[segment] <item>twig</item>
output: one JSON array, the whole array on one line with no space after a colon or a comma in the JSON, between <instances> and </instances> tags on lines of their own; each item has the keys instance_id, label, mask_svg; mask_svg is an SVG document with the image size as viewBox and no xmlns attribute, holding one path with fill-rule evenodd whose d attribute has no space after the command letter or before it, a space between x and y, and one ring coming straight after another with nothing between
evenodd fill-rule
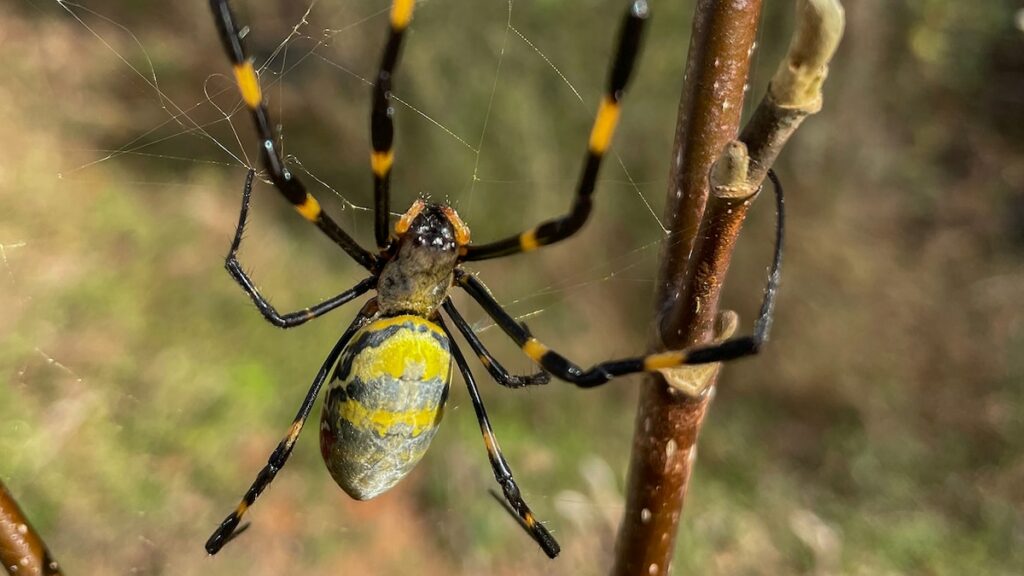
<instances>
[{"instance_id":1,"label":"twig","mask_svg":"<svg viewBox=\"0 0 1024 576\"><path fill-rule=\"evenodd\" d=\"M671 234L663 252L656 299L653 349L682 348L725 336L714 329L721 289L744 217L780 150L804 117L821 109L821 87L844 24L839 0L797 0L798 27L788 53L765 96L743 134L744 143L735 141L745 84L760 12L760 0L745 3L703 0L698 3L680 105L666 209ZM668 574L680 518L696 453L696 440L717 381L717 365L693 376L695 391L668 384L662 375L651 375L641 387L627 487L627 505L617 541L613 575Z\"/></svg>"},{"instance_id":2,"label":"twig","mask_svg":"<svg viewBox=\"0 0 1024 576\"><path fill-rule=\"evenodd\" d=\"M58 564L50 554L40 536L31 525L13 497L2 482L0 482L0 561L8 574L36 576L60 576L62 573Z\"/></svg>"},{"instance_id":3,"label":"twig","mask_svg":"<svg viewBox=\"0 0 1024 576\"><path fill-rule=\"evenodd\" d=\"M763 99L743 131L741 138L747 145L751 161L751 168L748 180L753 190L757 189L788 139L807 116L818 112L822 105L822 85L827 76L828 68L842 35L845 22L844 12L838 0L798 0L796 8L796 28L786 56L780 64Z\"/></svg>"}]
</instances>

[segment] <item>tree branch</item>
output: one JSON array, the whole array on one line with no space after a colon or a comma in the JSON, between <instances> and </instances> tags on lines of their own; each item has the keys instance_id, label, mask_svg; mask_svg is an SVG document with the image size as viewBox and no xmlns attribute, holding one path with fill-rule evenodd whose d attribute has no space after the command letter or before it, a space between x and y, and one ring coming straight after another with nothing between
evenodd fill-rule
<instances>
[{"instance_id":1,"label":"tree branch","mask_svg":"<svg viewBox=\"0 0 1024 576\"><path fill-rule=\"evenodd\" d=\"M666 206L670 235L663 249L657 287L653 350L677 349L728 336L714 327L721 289L744 218L774 160L803 118L821 108L821 85L843 28L842 9L837 0L797 0L798 26L790 50L742 137L746 144L735 141L761 6L759 2L701 0L697 5L678 118ZM669 574L680 517L696 455L696 441L717 380L718 364L670 374L671 384L660 374L650 375L641 387L627 487L626 508L616 543L614 575Z\"/></svg>"},{"instance_id":2,"label":"tree branch","mask_svg":"<svg viewBox=\"0 0 1024 576\"><path fill-rule=\"evenodd\" d=\"M60 567L50 554L42 539L29 522L13 497L2 482L0 482L0 562L9 574L40 576L61 576Z\"/></svg>"}]
</instances>

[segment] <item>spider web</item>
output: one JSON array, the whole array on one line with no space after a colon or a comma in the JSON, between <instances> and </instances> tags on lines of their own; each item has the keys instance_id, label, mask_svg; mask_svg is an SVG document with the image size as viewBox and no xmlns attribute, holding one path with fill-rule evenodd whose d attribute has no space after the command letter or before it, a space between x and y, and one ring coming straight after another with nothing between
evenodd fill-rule
<instances>
[{"instance_id":1,"label":"spider web","mask_svg":"<svg viewBox=\"0 0 1024 576\"><path fill-rule=\"evenodd\" d=\"M232 78L220 71L211 72L204 81L201 95L178 96L179 89L166 89L143 41L128 27L82 3L58 0L58 4L149 90L165 117L160 123L143 127L116 149L100 150L94 159L60 168L58 178L86 180L90 171L108 163L122 161L127 157L148 157L159 161L260 168L252 155L253 140L248 132L249 115L238 99ZM408 62L401 62L393 100L397 109L400 142L404 125L418 119L450 142L446 149L470 154L472 172L463 176L465 183L457 193L444 195L464 212L463 218L486 209L487 194L480 190L523 186L522 201L529 202L532 193L564 195L563 205L569 200L577 167L575 162L567 162L564 178L551 183L491 177L481 169L481 160L500 152L490 131L492 118L504 112L494 108L495 95L515 81L502 71L508 57L541 63L532 70L552 75L560 85L562 106L575 105L579 118L588 122L602 91L590 89L586 98L567 74L559 68L557 56L549 55L516 25L516 3L511 1L494 3L490 11L502 18L500 46L493 52L490 78L481 75L472 82L490 87L485 112L466 128L449 126L442 112L417 105L403 90L403 74L408 73ZM362 94L369 95L376 59L351 64L352 57L330 50L333 41L363 27L382 28L389 8L386 2L348 7L339 26L319 28L316 24L331 8L313 0L269 54L258 55L257 65L286 159L314 193L322 197L325 190L348 211L371 213L367 194L349 194L331 178L320 175L319 169L305 162L302 151L291 145L289 121L295 113L283 114L280 86L314 60L363 87ZM557 301L578 295L581 289L612 281L650 284L649 274L630 276L633 269L645 264L648 269L660 241L667 233L646 195L660 195L661 182L637 182L617 149L612 148L598 188L621 185L646 215L640 224L661 234L650 234L639 244L621 246L598 262L562 275L557 281L536 287L514 298L502 298L522 318L535 317ZM184 157L156 152L163 143L197 138L209 145L210 152L201 156ZM416 8L419 19L443 2L420 2ZM416 48L416 29L407 40L405 61ZM603 79L606 72L604 64L600 69L578 73ZM399 147L396 173L415 158L403 158ZM503 232L508 234L536 222L535 217ZM583 153L573 150L566 158L577 158ZM401 200L393 201L396 210L404 210ZM586 135L590 127L585 123L579 134ZM488 329L491 322L484 321L477 328ZM617 18L611 18L609 28L617 24Z\"/></svg>"},{"instance_id":2,"label":"spider web","mask_svg":"<svg viewBox=\"0 0 1024 576\"><path fill-rule=\"evenodd\" d=\"M601 97L620 4L593 19L603 27L593 34L595 49L558 41L558 33L535 33L547 23L534 6L511 0L476 3L470 8L451 1L421 0L403 49L394 94L397 137L392 206L399 212L420 193L438 190L457 207L480 243L513 233L564 211L570 202L594 112ZM46 163L55 179L82 192L102 189L111 180L165 197L184 191L199 199L221 241L216 253L195 256L204 262L224 257L245 170L258 167L248 111L240 101L226 59L196 61L166 48L182 49L142 22L154 14L124 14L95 2L55 0L54 6L103 70L104 76L124 86L112 91L134 104L131 110L109 110L103 102L90 101L77 112L97 117L90 129L108 129L103 148L64 148ZM642 351L656 256L667 234L650 199L660 199L665 188L663 152L670 144L677 88L639 77L627 97L623 123L599 178L595 215L571 248L556 248L479 267L500 301L520 320L528 320L538 333L572 335L610 326L620 336L594 349L570 340L564 348L594 354L581 362ZM315 0L277 12L260 2L234 2L242 21L252 25L248 38L285 160L320 200L327 199L340 223L368 247L372 244L372 190L368 168L368 103L390 4L383 0ZM84 419L104 411L105 371L96 367L117 351L84 352L29 334L31 359L16 366L12 383L25 390L34 386L33 371L49 370L54 396L64 399L44 414L59 423L34 443L40 456L21 468L21 478L38 479L82 429ZM600 458L589 457L582 462L583 490L548 493L533 488L533 504L558 513L557 523L599 528L607 541L621 509L613 472ZM15 308L30 309L34 286L18 271L65 239L15 230L0 232L0 265ZM243 248L243 263L294 232L302 234L290 247L312 242L281 206L272 187L263 182L256 191L253 222ZM336 154L364 159L356 177L331 167L323 150L335 142L309 138L305 109L334 102ZM445 43L443 23L469 10L482 41L473 64L462 63ZM649 139L650 122L631 124L630 105L643 103L655 86L668 104L658 147L629 144ZM487 317L464 302L461 309L511 370L525 373L531 367L503 343ZM280 250L255 271L256 282L273 296L292 283L274 278L289 255ZM417 164L438 162L444 158L451 170L438 181L421 181ZM429 84L435 60L440 70L448 59L457 63L456 82ZM185 33L197 43L216 41L208 21L199 20ZM222 186L213 198L190 193L212 180ZM527 99L524 113L510 95L539 90L543 96ZM265 457L266 439L279 433L275 428L255 442L256 461ZM153 402L125 392L118 402L133 405ZM408 150L436 149L436 157L417 157ZM288 295L281 307L310 304ZM202 173L207 180L182 179L184 173ZM568 318L571 326L560 333L553 328ZM224 276L225 293L239 296ZM287 231L274 231L280 213ZM307 337L322 346L323 331ZM107 118L132 117L130 126ZM587 311L600 310L600 317L581 318ZM488 517L497 512L481 497ZM679 70L684 53L668 68ZM577 54L595 51L593 58L579 59ZM167 16L189 14L168 9ZM559 118L558 130L547 125ZM537 168L531 158L547 162Z\"/></svg>"}]
</instances>

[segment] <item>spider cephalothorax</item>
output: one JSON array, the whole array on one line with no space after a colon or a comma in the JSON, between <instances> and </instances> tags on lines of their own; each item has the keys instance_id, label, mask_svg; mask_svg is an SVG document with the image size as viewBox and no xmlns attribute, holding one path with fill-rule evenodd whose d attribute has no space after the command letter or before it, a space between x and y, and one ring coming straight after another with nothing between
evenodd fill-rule
<instances>
[{"instance_id":1,"label":"spider cephalothorax","mask_svg":"<svg viewBox=\"0 0 1024 576\"><path fill-rule=\"evenodd\" d=\"M383 314L413 313L426 317L432 316L443 301L451 284L460 249L469 242L469 231L451 206L429 202L421 199L416 201L395 226L397 238L390 250L392 254L382 268L377 287L379 308Z\"/></svg>"}]
</instances>

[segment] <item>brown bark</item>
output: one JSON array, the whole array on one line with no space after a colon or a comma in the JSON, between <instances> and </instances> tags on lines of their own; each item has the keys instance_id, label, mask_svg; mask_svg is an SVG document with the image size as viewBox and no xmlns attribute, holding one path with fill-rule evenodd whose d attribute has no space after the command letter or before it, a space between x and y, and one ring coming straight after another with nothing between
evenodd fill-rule
<instances>
[{"instance_id":1,"label":"brown bark","mask_svg":"<svg viewBox=\"0 0 1024 576\"><path fill-rule=\"evenodd\" d=\"M39 534L33 528L12 496L4 485L0 482L0 561L8 574L39 576L60 576L61 571L57 563L51 556Z\"/></svg>"},{"instance_id":2,"label":"brown bark","mask_svg":"<svg viewBox=\"0 0 1024 576\"><path fill-rule=\"evenodd\" d=\"M666 206L670 234L663 250L656 297L653 350L677 349L729 337L728 329L713 330L721 288L744 217L781 149L805 117L821 107L821 86L843 30L843 12L838 0L797 0L797 28L786 59L782 62L767 93L743 133L743 142L735 141L761 5L759 0L701 1L697 5L678 118ZM666 375L652 374L642 383L627 485L626 508L616 543L614 575L669 574L680 519L695 459L697 438L713 394L719 365L687 368Z\"/></svg>"},{"instance_id":3,"label":"brown bark","mask_svg":"<svg viewBox=\"0 0 1024 576\"><path fill-rule=\"evenodd\" d=\"M734 1L700 0L696 9L683 91L680 104L665 213L670 235L663 249L656 299L655 317L670 319L658 326L656 348L680 348L709 340L717 310L718 294L725 269L714 266L714 256L690 264L697 274L686 271L691 249L699 243L716 244L715 235L736 233L739 229L718 218L702 218L709 193L708 171L727 143L737 135L749 65L761 9L760 0ZM661 375L651 375L642 383L628 480L626 510L616 545L613 575L668 574L682 506L690 476L698 433L711 395L692 398L668 386ZM698 231L701 221L712 225Z\"/></svg>"}]
</instances>

